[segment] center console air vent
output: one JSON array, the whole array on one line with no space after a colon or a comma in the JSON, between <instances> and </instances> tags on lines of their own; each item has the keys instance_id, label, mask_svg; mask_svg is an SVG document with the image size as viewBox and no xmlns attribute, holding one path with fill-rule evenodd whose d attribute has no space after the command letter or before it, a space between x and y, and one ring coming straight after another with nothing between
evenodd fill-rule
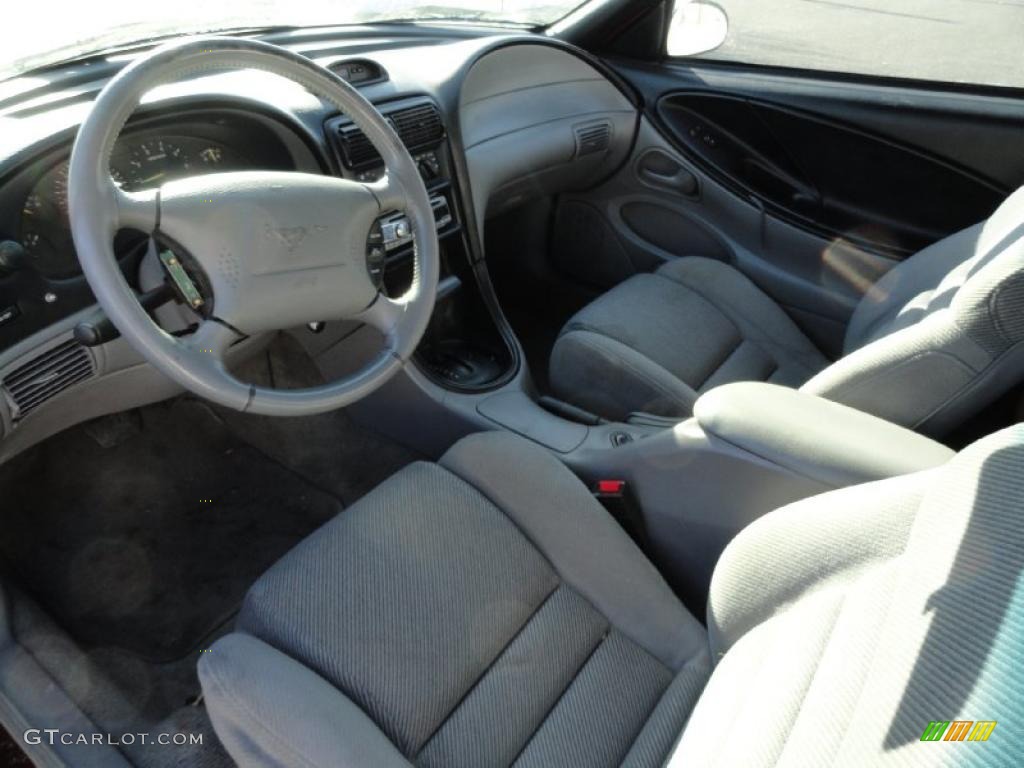
<instances>
[{"instance_id":1,"label":"center console air vent","mask_svg":"<svg viewBox=\"0 0 1024 768\"><path fill-rule=\"evenodd\" d=\"M445 131L439 110L432 102L420 101L413 103L405 102L381 107L381 111L391 124L410 152L431 148L439 144L444 137ZM382 158L359 128L346 117L337 117L328 122L327 129L328 135L335 140L341 162L349 169L359 169L379 164Z\"/></svg>"},{"instance_id":2,"label":"center console air vent","mask_svg":"<svg viewBox=\"0 0 1024 768\"><path fill-rule=\"evenodd\" d=\"M434 146L443 138L444 132L440 114L436 106L428 102L421 105L398 110L388 116L403 142L411 150L415 150Z\"/></svg>"},{"instance_id":3,"label":"center console air vent","mask_svg":"<svg viewBox=\"0 0 1024 768\"><path fill-rule=\"evenodd\" d=\"M16 369L2 380L3 388L15 407L14 419L23 417L52 397L71 386L92 376L94 372L93 360L89 352L75 340L68 340Z\"/></svg>"},{"instance_id":4,"label":"center console air vent","mask_svg":"<svg viewBox=\"0 0 1024 768\"><path fill-rule=\"evenodd\" d=\"M576 156L579 157L607 150L610 144L612 127L609 121L600 121L602 122L577 125L573 127L576 143Z\"/></svg>"}]
</instances>

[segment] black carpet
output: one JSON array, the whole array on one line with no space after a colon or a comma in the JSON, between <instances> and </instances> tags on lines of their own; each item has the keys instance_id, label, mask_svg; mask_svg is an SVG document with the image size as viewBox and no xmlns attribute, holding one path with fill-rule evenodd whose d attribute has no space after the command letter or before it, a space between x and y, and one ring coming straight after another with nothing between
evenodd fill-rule
<instances>
[{"instance_id":1,"label":"black carpet","mask_svg":"<svg viewBox=\"0 0 1024 768\"><path fill-rule=\"evenodd\" d=\"M30 759L26 756L18 742L4 729L0 726L0 765L10 768L33 768L33 764Z\"/></svg>"},{"instance_id":2,"label":"black carpet","mask_svg":"<svg viewBox=\"0 0 1024 768\"><path fill-rule=\"evenodd\" d=\"M185 765L206 768L225 768L233 764L218 742L201 702L195 668L201 650L230 629L244 593L263 571L310 532L418 456L392 440L354 422L344 410L296 419L244 415L185 397L72 427L0 467L0 565L16 637L90 720L109 732L190 732L204 735L204 746L182 750L139 744L121 748L131 763L149 768ZM294 338L283 334L236 372L244 381L281 388L314 386L324 379ZM0 739L0 766L11 755Z\"/></svg>"},{"instance_id":3,"label":"black carpet","mask_svg":"<svg viewBox=\"0 0 1024 768\"><path fill-rule=\"evenodd\" d=\"M287 550L340 510L339 500L240 439L210 408L196 401L181 399L137 411L138 428L108 430L84 424L38 446L0 468L0 486L4 493L4 535L0 540L0 556L7 571L85 648L121 648L150 661L169 661L187 655L232 615L249 585Z\"/></svg>"}]
</instances>

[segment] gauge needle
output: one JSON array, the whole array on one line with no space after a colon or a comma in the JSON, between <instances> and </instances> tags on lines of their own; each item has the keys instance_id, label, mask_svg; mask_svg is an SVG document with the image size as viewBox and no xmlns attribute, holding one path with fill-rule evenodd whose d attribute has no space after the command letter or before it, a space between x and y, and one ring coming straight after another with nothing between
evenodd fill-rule
<instances>
[{"instance_id":1,"label":"gauge needle","mask_svg":"<svg viewBox=\"0 0 1024 768\"><path fill-rule=\"evenodd\" d=\"M160 172L139 181L139 185L148 185L161 179L165 176L165 172Z\"/></svg>"}]
</instances>

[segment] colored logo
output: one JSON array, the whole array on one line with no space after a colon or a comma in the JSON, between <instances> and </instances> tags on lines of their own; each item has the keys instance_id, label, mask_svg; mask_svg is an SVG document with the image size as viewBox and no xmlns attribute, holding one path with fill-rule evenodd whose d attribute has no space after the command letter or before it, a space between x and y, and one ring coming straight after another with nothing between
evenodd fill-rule
<instances>
[{"instance_id":1,"label":"colored logo","mask_svg":"<svg viewBox=\"0 0 1024 768\"><path fill-rule=\"evenodd\" d=\"M997 724L997 721L930 721L919 739L923 741L987 741Z\"/></svg>"}]
</instances>

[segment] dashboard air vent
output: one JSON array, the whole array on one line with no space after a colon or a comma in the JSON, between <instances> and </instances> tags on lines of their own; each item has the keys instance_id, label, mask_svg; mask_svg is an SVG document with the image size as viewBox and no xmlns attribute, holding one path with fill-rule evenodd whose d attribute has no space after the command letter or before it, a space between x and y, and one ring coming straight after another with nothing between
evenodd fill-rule
<instances>
[{"instance_id":1,"label":"dashboard air vent","mask_svg":"<svg viewBox=\"0 0 1024 768\"><path fill-rule=\"evenodd\" d=\"M346 167L353 168L361 167L379 160L379 154L365 135L355 124L344 126L339 126L337 130L339 145L343 160Z\"/></svg>"},{"instance_id":2,"label":"dashboard air vent","mask_svg":"<svg viewBox=\"0 0 1024 768\"><path fill-rule=\"evenodd\" d=\"M445 132L439 109L433 104L428 102L422 102L413 105L392 109L383 108L382 111L408 149L412 152L436 146L444 138ZM380 164L380 155L359 128L347 120L334 123L333 129L337 138L342 161L347 168L354 169Z\"/></svg>"},{"instance_id":3,"label":"dashboard air vent","mask_svg":"<svg viewBox=\"0 0 1024 768\"><path fill-rule=\"evenodd\" d=\"M579 157L604 151L609 148L611 136L611 124L605 120L601 122L574 126L574 130L576 142L576 156Z\"/></svg>"},{"instance_id":4,"label":"dashboard air vent","mask_svg":"<svg viewBox=\"0 0 1024 768\"><path fill-rule=\"evenodd\" d=\"M90 377L94 371L93 359L87 350L74 340L69 340L16 369L3 379L3 387L15 407L14 418L23 417L52 397L74 384Z\"/></svg>"},{"instance_id":5,"label":"dashboard air vent","mask_svg":"<svg viewBox=\"0 0 1024 768\"><path fill-rule=\"evenodd\" d=\"M432 146L439 142L444 137L444 131L439 110L432 104L427 103L399 110L389 115L393 125L405 145L411 150Z\"/></svg>"}]
</instances>

